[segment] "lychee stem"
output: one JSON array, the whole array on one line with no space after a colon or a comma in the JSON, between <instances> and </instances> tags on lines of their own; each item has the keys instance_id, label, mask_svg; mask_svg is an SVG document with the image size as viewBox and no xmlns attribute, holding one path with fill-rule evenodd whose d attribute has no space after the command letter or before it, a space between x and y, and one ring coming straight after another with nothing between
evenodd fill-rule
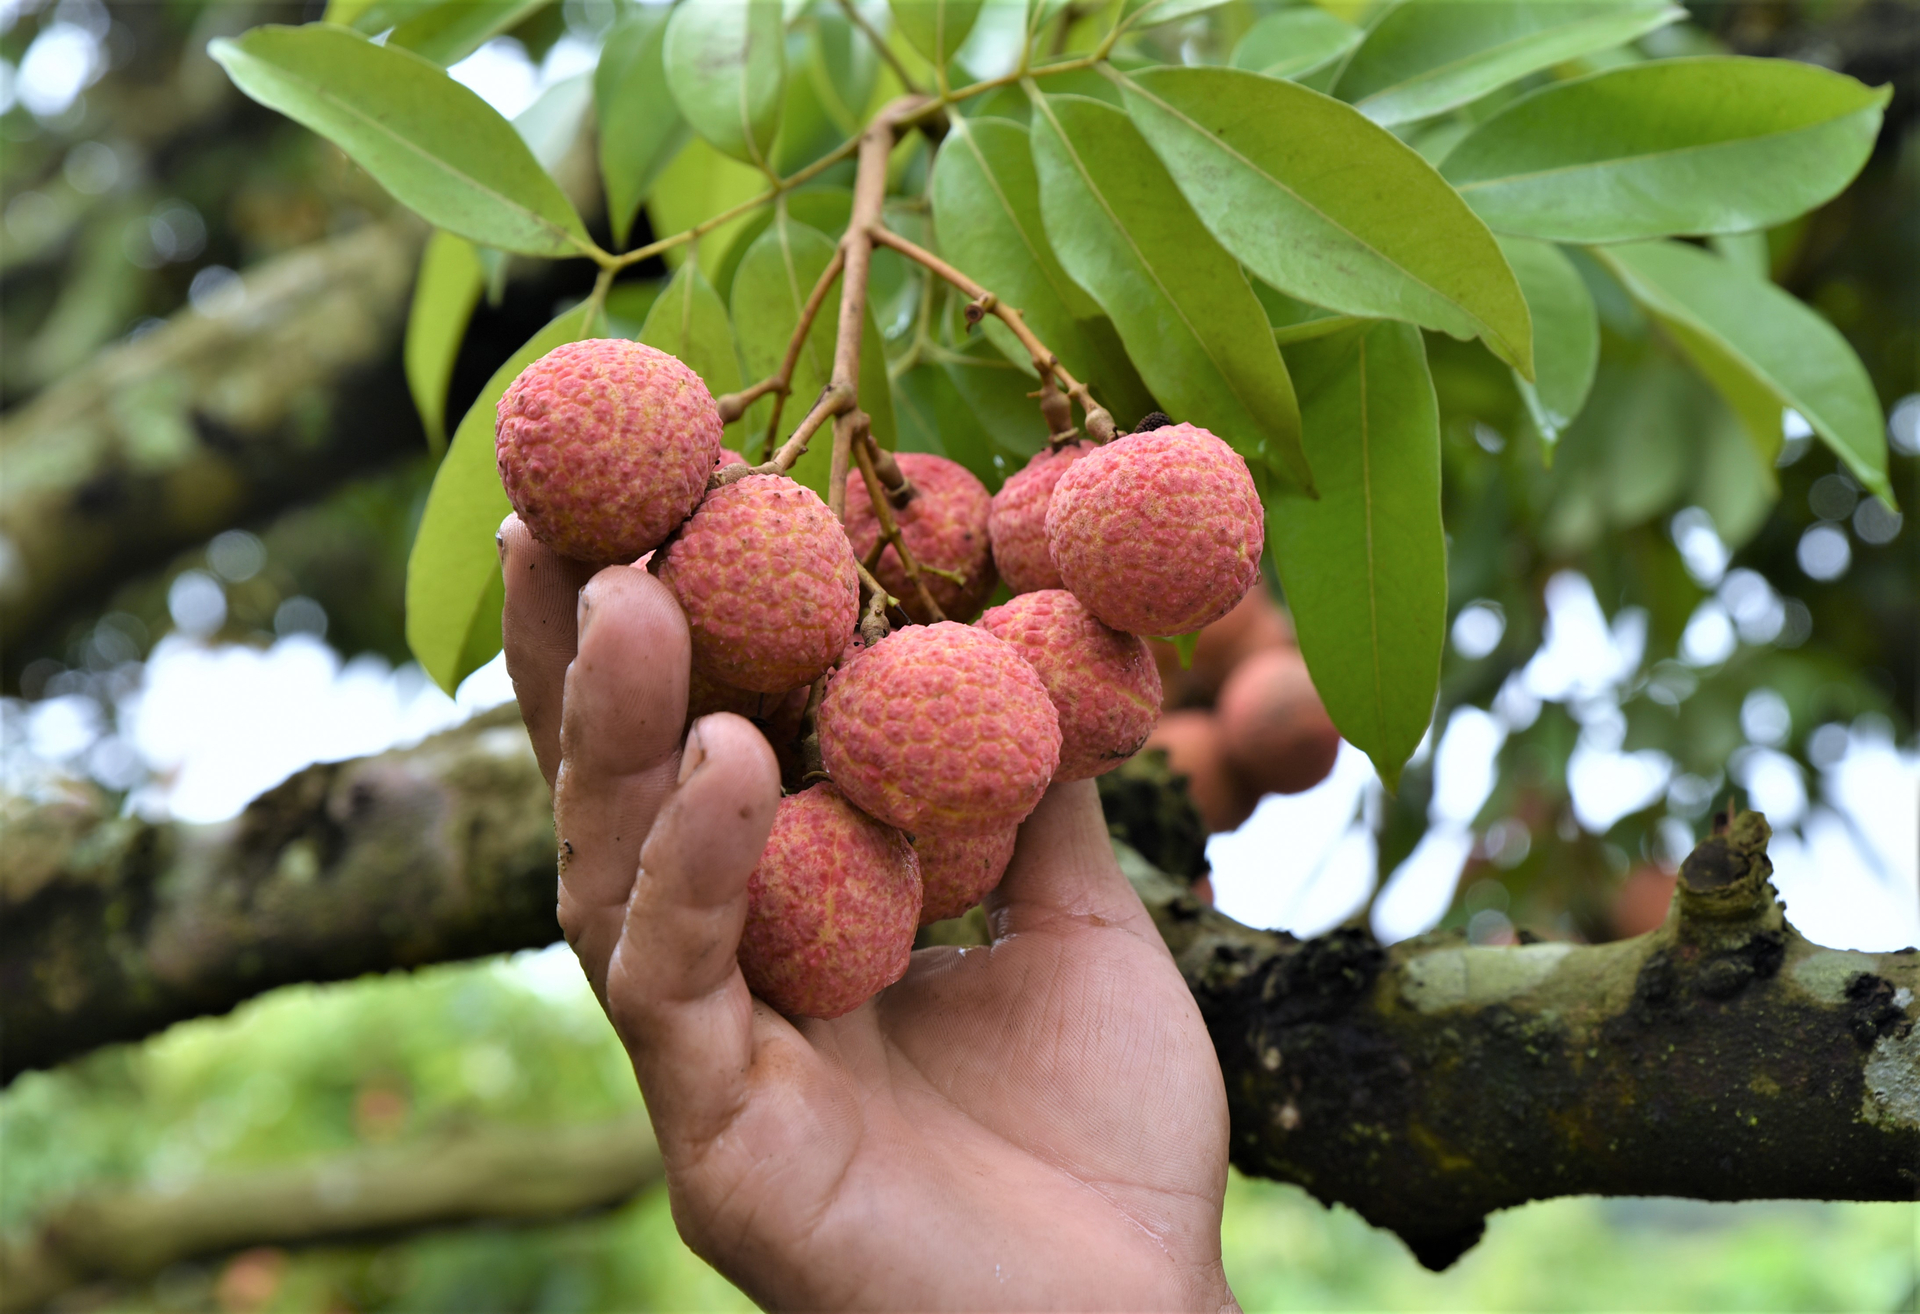
<instances>
[{"instance_id":1,"label":"lychee stem","mask_svg":"<svg viewBox=\"0 0 1920 1314\"><path fill-rule=\"evenodd\" d=\"M921 567L901 535L885 490L877 474L871 452L872 445L869 434L866 440L854 442L853 453L878 521L883 540L892 544L900 560L905 575L916 591L920 603L934 622L947 618L932 596L925 582Z\"/></svg>"},{"instance_id":2,"label":"lychee stem","mask_svg":"<svg viewBox=\"0 0 1920 1314\"><path fill-rule=\"evenodd\" d=\"M723 395L715 400L723 423L731 423L741 417L752 403L768 393L776 394L767 430L766 448L771 449L773 436L777 431L782 404L790 392L792 376L808 335L828 292L844 268L844 251L836 248L835 254L818 279L800 313L779 369L772 375L738 392Z\"/></svg>"},{"instance_id":3,"label":"lychee stem","mask_svg":"<svg viewBox=\"0 0 1920 1314\"><path fill-rule=\"evenodd\" d=\"M831 383L822 393L794 433L768 461L756 466L732 465L722 468L708 478L708 490L716 489L751 475L786 475L808 449L811 438L828 418L838 415L853 406L853 390Z\"/></svg>"}]
</instances>

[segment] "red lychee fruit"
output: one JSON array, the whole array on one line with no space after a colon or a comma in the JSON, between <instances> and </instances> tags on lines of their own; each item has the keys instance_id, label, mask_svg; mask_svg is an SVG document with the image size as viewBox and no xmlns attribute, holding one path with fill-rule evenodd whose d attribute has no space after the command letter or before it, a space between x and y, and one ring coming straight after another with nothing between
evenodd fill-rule
<instances>
[{"instance_id":1,"label":"red lychee fruit","mask_svg":"<svg viewBox=\"0 0 1920 1314\"><path fill-rule=\"evenodd\" d=\"M1226 758L1219 723L1212 713L1196 709L1165 713L1144 747L1166 750L1171 770L1186 777L1188 793L1209 832L1233 831L1250 816L1258 802L1259 792L1238 777Z\"/></svg>"},{"instance_id":2,"label":"red lychee fruit","mask_svg":"<svg viewBox=\"0 0 1920 1314\"><path fill-rule=\"evenodd\" d=\"M1642 865L1631 871L1617 893L1610 911L1611 927L1618 938L1628 938L1644 934L1661 926L1668 916L1677 883L1676 875L1651 865Z\"/></svg>"},{"instance_id":3,"label":"red lychee fruit","mask_svg":"<svg viewBox=\"0 0 1920 1314\"><path fill-rule=\"evenodd\" d=\"M1059 588L1026 593L987 611L976 624L1014 646L1039 674L1058 714L1062 743L1055 780L1067 781L1091 778L1117 767L1139 750L1159 718L1161 699L1161 679L1143 639L1101 625L1072 594Z\"/></svg>"},{"instance_id":4,"label":"red lychee fruit","mask_svg":"<svg viewBox=\"0 0 1920 1314\"><path fill-rule=\"evenodd\" d=\"M1094 442L1081 440L1056 449L1049 447L1036 454L1021 470L1009 477L992 499L989 526L993 554L1000 578L1014 594L1064 587L1060 575L1047 551L1046 512L1056 482L1074 461L1098 448Z\"/></svg>"},{"instance_id":5,"label":"red lychee fruit","mask_svg":"<svg viewBox=\"0 0 1920 1314\"><path fill-rule=\"evenodd\" d=\"M920 864L924 895L920 918L920 926L962 915L999 884L1013 853L1018 833L1017 827L953 836L925 835L916 837L914 844Z\"/></svg>"},{"instance_id":6,"label":"red lychee fruit","mask_svg":"<svg viewBox=\"0 0 1920 1314\"><path fill-rule=\"evenodd\" d=\"M1059 763L1061 738L1057 714L1037 673L1012 646L982 630L951 622L894 631L830 681L816 723L825 768L850 800L879 819L914 834L963 834L1014 827L1036 807Z\"/></svg>"},{"instance_id":7,"label":"red lychee fruit","mask_svg":"<svg viewBox=\"0 0 1920 1314\"><path fill-rule=\"evenodd\" d=\"M923 900L919 862L906 836L859 811L832 784L822 783L780 800L770 837L748 884L749 907L738 952L740 967L751 991L783 1014L825 1019L847 1013L906 973Z\"/></svg>"},{"instance_id":8,"label":"red lychee fruit","mask_svg":"<svg viewBox=\"0 0 1920 1314\"><path fill-rule=\"evenodd\" d=\"M1328 776L1338 755L1340 737L1317 694L1303 658L1294 648L1278 648L1255 654L1235 668L1221 692L1216 708L1226 754L1239 776L1259 791L1288 794L1310 789Z\"/></svg>"},{"instance_id":9,"label":"red lychee fruit","mask_svg":"<svg viewBox=\"0 0 1920 1314\"><path fill-rule=\"evenodd\" d=\"M594 563L631 561L658 545L686 518L700 500L721 446L722 426L716 405L701 377L674 357L652 347L621 339L596 339L561 345L531 364L512 382L496 407L496 464L510 502L536 539L567 557Z\"/></svg>"},{"instance_id":10,"label":"red lychee fruit","mask_svg":"<svg viewBox=\"0 0 1920 1314\"><path fill-rule=\"evenodd\" d=\"M1201 629L1189 666L1182 668L1176 644L1166 639L1149 639L1148 644L1160 673L1166 707L1211 706L1234 668L1257 651L1296 645L1290 618L1274 604L1264 585L1256 585L1227 615Z\"/></svg>"},{"instance_id":11,"label":"red lychee fruit","mask_svg":"<svg viewBox=\"0 0 1920 1314\"><path fill-rule=\"evenodd\" d=\"M991 499L983 483L957 462L928 453L900 453L894 459L918 492L904 507L891 508L902 537L918 564L958 573L964 584L934 573L922 574L930 593L948 620L964 621L976 616L997 583L990 546L988 523ZM881 538L880 525L863 480L857 475L848 480L845 531L859 560L867 561ZM894 546L885 547L873 572L914 621L924 624L931 619L906 575Z\"/></svg>"},{"instance_id":12,"label":"red lychee fruit","mask_svg":"<svg viewBox=\"0 0 1920 1314\"><path fill-rule=\"evenodd\" d=\"M1104 624L1133 634L1165 636L1189 633L1227 614L1257 580L1265 532L1260 501L1247 463L1222 440L1195 425L1179 424L1118 438L1068 466L1055 485L1046 518L1049 553L1065 584Z\"/></svg>"},{"instance_id":13,"label":"red lychee fruit","mask_svg":"<svg viewBox=\"0 0 1920 1314\"><path fill-rule=\"evenodd\" d=\"M858 609L857 565L841 527L815 493L783 476L750 476L709 493L657 560L657 576L672 590L686 614L691 634L693 664L712 680L749 691L779 693L814 682L837 659L854 632Z\"/></svg>"}]
</instances>

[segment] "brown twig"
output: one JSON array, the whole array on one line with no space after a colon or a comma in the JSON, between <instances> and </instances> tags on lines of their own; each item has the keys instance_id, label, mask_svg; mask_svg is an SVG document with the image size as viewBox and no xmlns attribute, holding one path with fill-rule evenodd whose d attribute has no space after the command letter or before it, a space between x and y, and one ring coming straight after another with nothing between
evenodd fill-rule
<instances>
[{"instance_id":1,"label":"brown twig","mask_svg":"<svg viewBox=\"0 0 1920 1314\"><path fill-rule=\"evenodd\" d=\"M854 400L852 390L837 384L828 384L796 430L768 461L756 466L733 465L722 468L710 476L707 486L710 491L752 475L785 475L808 450L811 438L827 420L851 408Z\"/></svg>"},{"instance_id":2,"label":"brown twig","mask_svg":"<svg viewBox=\"0 0 1920 1314\"><path fill-rule=\"evenodd\" d=\"M1057 358L1026 325L1019 311L1004 304L996 295L936 255L884 227L876 220L866 229L869 241L887 246L927 268L966 294L971 299L965 313L971 325L991 313L1002 321L1028 351L1037 372L1044 378L1051 374L1070 397L1082 407L1087 434L1097 442L1108 442L1117 434L1112 415L1094 401L1085 385L1074 379Z\"/></svg>"},{"instance_id":3,"label":"brown twig","mask_svg":"<svg viewBox=\"0 0 1920 1314\"><path fill-rule=\"evenodd\" d=\"M844 267L844 251L837 248L833 257L818 279L801 311L780 366L776 373L741 391L724 395L715 400L723 423L731 423L741 417L752 403L771 392L776 398L767 432L769 448L777 428L782 404L790 391L792 378L801 351L828 292Z\"/></svg>"},{"instance_id":4,"label":"brown twig","mask_svg":"<svg viewBox=\"0 0 1920 1314\"><path fill-rule=\"evenodd\" d=\"M919 602L933 621L945 620L946 616L932 596L923 576L922 568L905 542L875 467L871 452L876 446L867 434L853 444L853 453L879 524L882 540L892 545L896 551L906 578L916 591Z\"/></svg>"}]
</instances>

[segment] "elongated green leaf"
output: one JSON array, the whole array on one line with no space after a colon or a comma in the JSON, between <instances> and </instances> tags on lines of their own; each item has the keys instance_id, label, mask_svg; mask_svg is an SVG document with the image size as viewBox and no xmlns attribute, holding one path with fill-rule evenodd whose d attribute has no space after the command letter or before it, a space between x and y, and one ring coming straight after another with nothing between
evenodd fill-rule
<instances>
[{"instance_id":1,"label":"elongated green leaf","mask_svg":"<svg viewBox=\"0 0 1920 1314\"><path fill-rule=\"evenodd\" d=\"M1072 0L1028 0L1027 11L1026 29L1030 37L1037 35L1045 29L1068 7ZM335 4L342 0L333 0Z\"/></svg>"},{"instance_id":2,"label":"elongated green leaf","mask_svg":"<svg viewBox=\"0 0 1920 1314\"><path fill-rule=\"evenodd\" d=\"M410 50L443 67L459 62L492 38L508 31L551 0L444 0L399 24L388 37L387 45Z\"/></svg>"},{"instance_id":3,"label":"elongated green leaf","mask_svg":"<svg viewBox=\"0 0 1920 1314\"><path fill-rule=\"evenodd\" d=\"M1771 283L1756 279L1720 256L1688 244L1668 241L1594 249L1646 310L1655 315L1740 414L1764 456L1771 458L1781 441L1781 410L1788 407L1800 413L1867 489L1892 505L1894 498L1888 478L1884 414L1864 366L1839 332L1806 305Z\"/></svg>"},{"instance_id":4,"label":"elongated green leaf","mask_svg":"<svg viewBox=\"0 0 1920 1314\"><path fill-rule=\"evenodd\" d=\"M1525 299L1489 230L1419 155L1350 107L1291 83L1218 67L1145 70L1122 80L1129 113L1213 235L1257 277L1299 299L1356 316L1402 319L1463 338L1482 337L1498 356L1531 375L1531 333Z\"/></svg>"},{"instance_id":5,"label":"elongated green leaf","mask_svg":"<svg viewBox=\"0 0 1920 1314\"><path fill-rule=\"evenodd\" d=\"M577 141L592 104L593 93L588 75L583 72L554 82L510 122L543 168L550 171L557 167Z\"/></svg>"},{"instance_id":6,"label":"elongated green leaf","mask_svg":"<svg viewBox=\"0 0 1920 1314\"><path fill-rule=\"evenodd\" d=\"M983 0L889 0L895 25L913 46L935 64L945 66L965 41L979 15Z\"/></svg>"},{"instance_id":7,"label":"elongated green leaf","mask_svg":"<svg viewBox=\"0 0 1920 1314\"><path fill-rule=\"evenodd\" d=\"M807 298L834 253L834 242L817 230L790 218L778 218L745 253L733 280L731 310L746 380L758 380L776 373ZM791 392L782 409L776 444L792 432L831 379L837 323L836 297L823 306L807 336L791 379ZM885 447L895 446L896 432L882 342L869 309L863 331L858 391L861 408L870 415L874 437ZM794 478L826 498L830 460L830 429L823 428L791 472ZM743 418L749 452L761 441L770 403L763 399Z\"/></svg>"},{"instance_id":8,"label":"elongated green leaf","mask_svg":"<svg viewBox=\"0 0 1920 1314\"><path fill-rule=\"evenodd\" d=\"M405 374L431 450L437 455L446 449L445 414L448 387L457 354L484 283L484 272L474 247L464 239L438 231L428 240L417 274L403 349Z\"/></svg>"},{"instance_id":9,"label":"elongated green leaf","mask_svg":"<svg viewBox=\"0 0 1920 1314\"><path fill-rule=\"evenodd\" d=\"M1228 0L1123 0L1118 25L1124 30L1143 29L1185 18L1225 4Z\"/></svg>"},{"instance_id":10,"label":"elongated green leaf","mask_svg":"<svg viewBox=\"0 0 1920 1314\"><path fill-rule=\"evenodd\" d=\"M675 7L667 23L664 52L667 85L681 112L694 131L726 155L762 168L769 167L784 95L785 73L785 41L780 0L700 0Z\"/></svg>"},{"instance_id":11,"label":"elongated green leaf","mask_svg":"<svg viewBox=\"0 0 1920 1314\"><path fill-rule=\"evenodd\" d=\"M1714 235L1708 240L1709 247L1754 277L1763 280L1771 278L1771 256L1766 234L1758 231Z\"/></svg>"},{"instance_id":12,"label":"elongated green leaf","mask_svg":"<svg viewBox=\"0 0 1920 1314\"><path fill-rule=\"evenodd\" d=\"M1019 460L1009 459L956 388L946 365L925 363L911 368L894 381L894 398L901 450L943 455L963 465L992 491L997 489L1011 469L1019 468Z\"/></svg>"},{"instance_id":13,"label":"elongated green leaf","mask_svg":"<svg viewBox=\"0 0 1920 1314\"><path fill-rule=\"evenodd\" d=\"M713 396L740 390L742 384L731 324L725 306L695 262L687 262L680 268L650 308L637 340L672 354L701 376ZM737 446L737 429L729 431L729 442Z\"/></svg>"},{"instance_id":14,"label":"elongated green leaf","mask_svg":"<svg viewBox=\"0 0 1920 1314\"><path fill-rule=\"evenodd\" d=\"M1319 70L1352 50L1362 40L1362 31L1312 4L1271 13L1252 26L1234 47L1230 60L1231 66L1277 78L1293 78Z\"/></svg>"},{"instance_id":15,"label":"elongated green leaf","mask_svg":"<svg viewBox=\"0 0 1920 1314\"><path fill-rule=\"evenodd\" d=\"M1238 265L1212 240L1145 141L1119 110L1085 97L1037 97L1030 134L1046 234L1063 267L1104 308L1149 389L1176 418L1204 426L1232 445L1257 468L1264 466L1304 489L1314 485L1300 442L1298 406L1265 315Z\"/></svg>"},{"instance_id":16,"label":"elongated green leaf","mask_svg":"<svg viewBox=\"0 0 1920 1314\"><path fill-rule=\"evenodd\" d=\"M851 217L852 195L850 189L838 187L811 187L787 194L784 206L789 217L836 238L843 233ZM741 261L754 242L774 221L776 210L769 206L749 214L739 224L726 250L714 266L713 285L723 300L730 300L733 279Z\"/></svg>"},{"instance_id":17,"label":"elongated green leaf","mask_svg":"<svg viewBox=\"0 0 1920 1314\"><path fill-rule=\"evenodd\" d=\"M499 480L494 453L495 408L502 394L525 367L554 348L579 339L585 330L586 310L584 303L551 321L493 374L462 420L434 480L409 557L406 592L406 630L409 647L429 675L450 694L464 677L493 657L500 647L500 568L494 536L511 507Z\"/></svg>"},{"instance_id":18,"label":"elongated green leaf","mask_svg":"<svg viewBox=\"0 0 1920 1314\"><path fill-rule=\"evenodd\" d=\"M1152 399L1125 364L1124 351L1115 351L1099 338L1091 322L1101 313L1099 305L1068 276L1048 242L1041 213L1039 186L1026 129L1003 119L957 120L936 159L931 190L935 222L943 255L1019 310L1035 333L1123 424L1155 408ZM1028 353L999 320L990 317L981 325L988 338L1011 360L1026 366Z\"/></svg>"},{"instance_id":19,"label":"elongated green leaf","mask_svg":"<svg viewBox=\"0 0 1920 1314\"><path fill-rule=\"evenodd\" d=\"M1335 86L1335 92L1379 124L1396 124L1428 117L1464 104L1531 73L1570 59L1621 44L1685 17L1685 11L1662 0L1612 0L1602 3L1526 0L1405 0L1386 13L1370 30Z\"/></svg>"},{"instance_id":20,"label":"elongated green leaf","mask_svg":"<svg viewBox=\"0 0 1920 1314\"><path fill-rule=\"evenodd\" d=\"M758 169L721 154L703 139L695 137L677 154L661 173L646 203L654 233L670 234L684 231L767 192L767 179ZM706 232L696 243L669 248L665 253L666 263L675 268L693 252L705 269L714 270L743 227L754 220L757 212L751 210Z\"/></svg>"},{"instance_id":21,"label":"elongated green leaf","mask_svg":"<svg viewBox=\"0 0 1920 1314\"><path fill-rule=\"evenodd\" d=\"M1854 177L1869 155L1890 92L1808 64L1775 59L1689 58L1628 65L1536 91L1487 120L1448 154L1441 171L1490 225L1503 233L1582 243L1621 242L1669 235L1734 232L1780 224L1833 197Z\"/></svg>"},{"instance_id":22,"label":"elongated green leaf","mask_svg":"<svg viewBox=\"0 0 1920 1314\"><path fill-rule=\"evenodd\" d=\"M549 256L579 255L593 249L577 212L511 126L471 90L451 80L444 71L409 52L374 45L344 28L318 23L304 27L262 26L236 39L214 40L209 49L244 93L335 142L400 201L434 225L486 245L520 253Z\"/></svg>"},{"instance_id":23,"label":"elongated green leaf","mask_svg":"<svg viewBox=\"0 0 1920 1314\"><path fill-rule=\"evenodd\" d=\"M1374 322L1361 317L1341 315L1328 315L1300 321L1292 324L1275 326L1273 331L1276 344L1283 348L1299 343L1325 337Z\"/></svg>"},{"instance_id":24,"label":"elongated green leaf","mask_svg":"<svg viewBox=\"0 0 1920 1314\"><path fill-rule=\"evenodd\" d=\"M660 173L686 143L690 130L668 89L663 59L667 10L656 6L628 5L609 32L593 79L598 116L600 168L604 182L608 215L616 246L625 247L634 219Z\"/></svg>"},{"instance_id":25,"label":"elongated green leaf","mask_svg":"<svg viewBox=\"0 0 1920 1314\"><path fill-rule=\"evenodd\" d=\"M1579 413L1592 385L1599 355L1599 322L1593 299L1577 269L1556 246L1526 239L1508 238L1501 241L1502 250L1518 278L1528 303L1534 332L1536 378L1531 382L1516 375L1516 382L1537 428L1546 442L1552 444Z\"/></svg>"},{"instance_id":26,"label":"elongated green leaf","mask_svg":"<svg viewBox=\"0 0 1920 1314\"><path fill-rule=\"evenodd\" d=\"M1047 442L1046 426L1031 395L1034 379L1011 363L982 338L964 342L941 358L941 367L968 410L989 435L996 471L994 479L975 471L991 487L1018 470Z\"/></svg>"},{"instance_id":27,"label":"elongated green leaf","mask_svg":"<svg viewBox=\"0 0 1920 1314\"><path fill-rule=\"evenodd\" d=\"M787 95L774 154L777 171L785 177L816 161L849 138L857 135L880 67L869 40L853 26L839 6L816 4L802 24L789 34Z\"/></svg>"},{"instance_id":28,"label":"elongated green leaf","mask_svg":"<svg viewBox=\"0 0 1920 1314\"><path fill-rule=\"evenodd\" d=\"M1300 391L1306 442L1321 494L1317 501L1288 493L1269 500L1268 539L1313 682L1341 735L1368 753L1390 791L1427 729L1437 694L1447 606L1446 545L1441 515L1438 408L1419 331L1405 324L1381 323L1290 347L1286 353Z\"/></svg>"}]
</instances>

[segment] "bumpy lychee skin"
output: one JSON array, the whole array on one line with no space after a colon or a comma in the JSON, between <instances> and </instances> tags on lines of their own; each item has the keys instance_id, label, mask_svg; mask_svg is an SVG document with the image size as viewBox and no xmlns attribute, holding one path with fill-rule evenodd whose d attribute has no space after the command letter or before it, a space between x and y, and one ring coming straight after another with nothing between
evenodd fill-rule
<instances>
[{"instance_id":1,"label":"bumpy lychee skin","mask_svg":"<svg viewBox=\"0 0 1920 1314\"><path fill-rule=\"evenodd\" d=\"M825 768L849 799L871 815L916 835L973 833L1016 826L1036 807L1059 763L1061 738L1057 714L1037 673L1012 646L984 631L950 621L894 631L830 681L816 723Z\"/></svg>"},{"instance_id":2,"label":"bumpy lychee skin","mask_svg":"<svg viewBox=\"0 0 1920 1314\"><path fill-rule=\"evenodd\" d=\"M922 883L918 859L906 836L857 810L832 784L823 783L781 800L767 845L748 883L749 907L737 958L750 990L785 1015L827 1019L845 1014L906 974L922 904Z\"/></svg>"},{"instance_id":3,"label":"bumpy lychee skin","mask_svg":"<svg viewBox=\"0 0 1920 1314\"><path fill-rule=\"evenodd\" d=\"M1179 424L1119 438L1071 464L1057 482L1047 510L1048 549L1065 585L1105 624L1132 634L1165 636L1189 633L1228 613L1256 581L1265 532L1257 490L1244 460L1220 439L1195 425Z\"/></svg>"},{"instance_id":4,"label":"bumpy lychee skin","mask_svg":"<svg viewBox=\"0 0 1920 1314\"><path fill-rule=\"evenodd\" d=\"M1091 778L1113 769L1137 752L1152 731L1160 713L1162 689L1159 673L1144 640L1103 626L1071 593L1056 588L1023 594L986 612L976 624L1016 647L1039 674L1059 717L1063 745L1055 780L1067 781Z\"/></svg>"},{"instance_id":5,"label":"bumpy lychee skin","mask_svg":"<svg viewBox=\"0 0 1920 1314\"><path fill-rule=\"evenodd\" d=\"M1239 776L1260 791L1287 794L1302 792L1324 780L1335 764L1341 739L1315 688L1302 655L1294 648L1278 648L1254 654L1239 664L1224 684L1216 707L1227 757Z\"/></svg>"},{"instance_id":6,"label":"bumpy lychee skin","mask_svg":"<svg viewBox=\"0 0 1920 1314\"><path fill-rule=\"evenodd\" d=\"M693 665L715 681L749 691L775 693L811 683L834 663L854 633L858 606L857 565L843 531L816 493L786 478L751 475L708 494L657 562L659 578L672 590L686 614L691 633Z\"/></svg>"},{"instance_id":7,"label":"bumpy lychee skin","mask_svg":"<svg viewBox=\"0 0 1920 1314\"><path fill-rule=\"evenodd\" d=\"M999 884L1012 855L1017 838L1017 827L958 836L927 835L916 837L914 845L919 859L924 893L919 925L923 926L964 914Z\"/></svg>"},{"instance_id":8,"label":"bumpy lychee skin","mask_svg":"<svg viewBox=\"0 0 1920 1314\"><path fill-rule=\"evenodd\" d=\"M1015 595L1063 587L1062 579L1047 550L1046 512L1055 484L1071 463L1098 448L1093 442L1083 440L1056 449L1043 449L1022 469L1010 477L993 497L989 523L994 559L1001 579Z\"/></svg>"},{"instance_id":9,"label":"bumpy lychee skin","mask_svg":"<svg viewBox=\"0 0 1920 1314\"><path fill-rule=\"evenodd\" d=\"M497 403L495 461L509 500L536 539L569 558L596 563L630 561L658 545L695 509L721 448L722 425L715 402L700 377L671 354L623 339L598 339L561 345L524 369Z\"/></svg>"},{"instance_id":10,"label":"bumpy lychee skin","mask_svg":"<svg viewBox=\"0 0 1920 1314\"><path fill-rule=\"evenodd\" d=\"M944 457L923 453L902 453L895 457L902 471L918 490L915 498L892 512L907 546L918 563L961 574L964 584L931 573L923 576L934 599L948 620L967 621L977 614L997 584L988 529L991 498L983 484L963 466ZM881 537L880 525L863 480L857 474L847 482L846 532L859 559L866 560ZM924 624L930 619L908 579L895 549L890 544L880 557L874 574L914 620Z\"/></svg>"}]
</instances>

